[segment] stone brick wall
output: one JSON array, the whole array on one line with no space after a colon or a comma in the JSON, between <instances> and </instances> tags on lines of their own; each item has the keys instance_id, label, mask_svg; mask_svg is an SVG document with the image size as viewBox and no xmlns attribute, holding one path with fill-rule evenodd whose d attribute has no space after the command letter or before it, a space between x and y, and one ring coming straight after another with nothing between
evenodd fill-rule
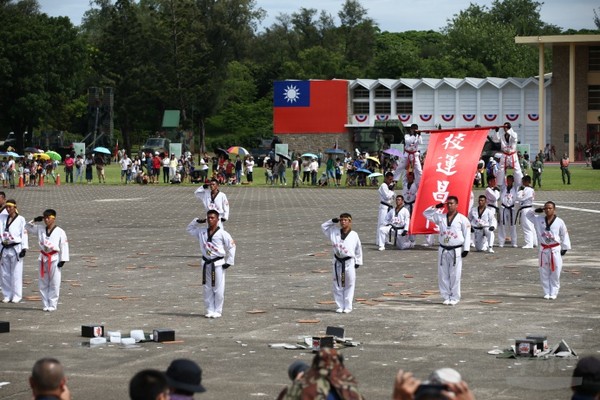
<instances>
[{"instance_id":1,"label":"stone brick wall","mask_svg":"<svg viewBox=\"0 0 600 400\"><path fill-rule=\"evenodd\" d=\"M329 133L325 134L277 134L282 143L287 144L289 151L303 153L307 152L316 153L319 149L322 150L330 148L333 148L337 139L338 148L343 150L350 151L353 149L352 136L350 133L345 133L333 134Z\"/></svg>"}]
</instances>

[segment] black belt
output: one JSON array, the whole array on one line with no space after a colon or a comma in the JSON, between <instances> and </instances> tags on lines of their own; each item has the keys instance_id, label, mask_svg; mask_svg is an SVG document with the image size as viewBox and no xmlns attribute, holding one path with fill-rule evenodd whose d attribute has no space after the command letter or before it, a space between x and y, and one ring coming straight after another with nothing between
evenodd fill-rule
<instances>
[{"instance_id":1,"label":"black belt","mask_svg":"<svg viewBox=\"0 0 600 400\"><path fill-rule=\"evenodd\" d=\"M498 209L498 207L494 205L490 204L488 204L485 206L493 208L497 211Z\"/></svg>"},{"instance_id":2,"label":"black belt","mask_svg":"<svg viewBox=\"0 0 600 400\"><path fill-rule=\"evenodd\" d=\"M517 212L517 220L520 224L520 220L521 212L523 209L531 208L533 206L531 205L527 205L525 206L521 206Z\"/></svg>"},{"instance_id":3,"label":"black belt","mask_svg":"<svg viewBox=\"0 0 600 400\"><path fill-rule=\"evenodd\" d=\"M352 257L348 256L342 258L335 255L334 254L335 259L339 262L341 263L341 287L345 287L345 272L346 262L352 258ZM334 265L334 269L336 276L336 282L339 282L339 278L337 272L337 267L336 269Z\"/></svg>"},{"instance_id":4,"label":"black belt","mask_svg":"<svg viewBox=\"0 0 600 400\"><path fill-rule=\"evenodd\" d=\"M207 265L211 265L211 286L214 287L216 278L215 275L215 262L224 258L225 257L218 257L211 259L205 258L207 257L202 256L202 258L204 262L203 268L203 272L202 285L206 284L206 271Z\"/></svg>"},{"instance_id":5,"label":"black belt","mask_svg":"<svg viewBox=\"0 0 600 400\"><path fill-rule=\"evenodd\" d=\"M5 244L1 245L3 246L1 250L0 251L0 259L3 253L6 248L12 248L15 246L22 243L10 243L9 244ZM17 256L17 261L19 261L19 258L18 253L15 252Z\"/></svg>"},{"instance_id":6,"label":"black belt","mask_svg":"<svg viewBox=\"0 0 600 400\"><path fill-rule=\"evenodd\" d=\"M409 211L410 215L412 215L413 207L413 203L414 205L415 201L410 202L406 202L405 200L405 207L406 205Z\"/></svg>"},{"instance_id":7,"label":"black belt","mask_svg":"<svg viewBox=\"0 0 600 400\"><path fill-rule=\"evenodd\" d=\"M394 238L394 247L397 243L397 235L399 230L404 230L405 227L404 226L400 227L396 227L392 225L390 225L390 230L388 234L388 242L391 242L392 236L392 231L396 232L395 233Z\"/></svg>"},{"instance_id":8,"label":"black belt","mask_svg":"<svg viewBox=\"0 0 600 400\"><path fill-rule=\"evenodd\" d=\"M454 259L453 264L455 267L456 263L456 253L455 249L460 248L464 245L460 244L462 245L450 246L445 246L441 244L439 246L443 249L442 254L443 256L443 252L446 251L452 251L454 255Z\"/></svg>"},{"instance_id":9,"label":"black belt","mask_svg":"<svg viewBox=\"0 0 600 400\"><path fill-rule=\"evenodd\" d=\"M388 211L394 207L389 204L383 201L380 201L380 204L388 207Z\"/></svg>"},{"instance_id":10,"label":"black belt","mask_svg":"<svg viewBox=\"0 0 600 400\"><path fill-rule=\"evenodd\" d=\"M510 211L510 224L512 227L513 223L513 209L515 205L514 204L511 206L507 206L504 204L501 205L506 209ZM506 225L504 215L503 213L502 218L503 225Z\"/></svg>"},{"instance_id":11,"label":"black belt","mask_svg":"<svg viewBox=\"0 0 600 400\"><path fill-rule=\"evenodd\" d=\"M473 227L473 229L481 230L486 228L488 227Z\"/></svg>"}]
</instances>

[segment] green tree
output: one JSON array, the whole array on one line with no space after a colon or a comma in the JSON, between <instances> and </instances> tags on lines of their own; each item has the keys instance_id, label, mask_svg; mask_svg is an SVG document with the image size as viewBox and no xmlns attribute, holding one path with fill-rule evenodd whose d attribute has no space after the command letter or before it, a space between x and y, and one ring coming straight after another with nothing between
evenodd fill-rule
<instances>
[{"instance_id":1,"label":"green tree","mask_svg":"<svg viewBox=\"0 0 600 400\"><path fill-rule=\"evenodd\" d=\"M66 17L53 18L41 13L36 0L10 1L0 2L0 67L0 125L9 128L17 134L17 150L22 150L25 130L31 133L42 125L46 128L65 129L70 123L68 109L77 94L79 80L84 67L85 57L85 50L75 28Z\"/></svg>"}]
</instances>

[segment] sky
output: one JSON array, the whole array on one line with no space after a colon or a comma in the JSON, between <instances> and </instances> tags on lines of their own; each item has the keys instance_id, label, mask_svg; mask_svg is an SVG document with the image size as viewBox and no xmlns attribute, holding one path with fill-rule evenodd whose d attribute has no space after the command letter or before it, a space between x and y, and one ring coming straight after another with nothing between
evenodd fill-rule
<instances>
[{"instance_id":1,"label":"sky","mask_svg":"<svg viewBox=\"0 0 600 400\"><path fill-rule=\"evenodd\" d=\"M470 3L490 7L492 0L359 0L360 4L367 9L368 16L378 24L382 31L401 32L412 30L439 30L447 25L447 20L469 7ZM558 26L564 29L596 29L593 20L595 10L600 14L600 2L596 0L536 0L544 3L541 8L541 18L544 22ZM276 21L276 17L282 13L289 14L298 11L300 7L324 10L332 15L339 25L338 14L345 0L305 0L298 2L283 0L256 0L257 7L263 8L267 13L266 19L262 23L262 27L268 27ZM90 8L88 0L38 0L41 6L41 11L51 16L68 16L74 25L80 25L83 14Z\"/></svg>"}]
</instances>

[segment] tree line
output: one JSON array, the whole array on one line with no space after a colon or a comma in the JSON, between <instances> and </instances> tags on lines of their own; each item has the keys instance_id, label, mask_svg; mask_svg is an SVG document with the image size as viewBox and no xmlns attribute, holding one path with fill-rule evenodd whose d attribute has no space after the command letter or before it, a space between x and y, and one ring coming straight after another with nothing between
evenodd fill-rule
<instances>
[{"instance_id":1,"label":"tree line","mask_svg":"<svg viewBox=\"0 0 600 400\"><path fill-rule=\"evenodd\" d=\"M58 130L84 135L88 133L87 87L113 87L115 96L114 117L120 143L128 150L160 128L164 109L181 109L181 129L194 129L202 140L206 137L208 149L233 144L254 147L260 139L272 137L272 81L287 79L346 79L474 77L526 77L538 74L537 48L514 44L514 36L552 35L599 32L566 30L541 20L540 11L543 3L530 0L495 0L490 7L473 4L447 19L447 25L438 31L403 31L399 24L397 32L382 31L358 0L345 0L336 17L322 10L300 7L295 13L278 15L272 26L258 29L267 14L251 0L92 0L80 26L74 26L67 17L50 17L41 12L37 0L0 0L0 136L12 130L17 134L17 147L22 149L25 131ZM590 10L595 26L600 29L600 22L596 10ZM551 55L548 51L546 65L551 70Z\"/></svg>"}]
</instances>

